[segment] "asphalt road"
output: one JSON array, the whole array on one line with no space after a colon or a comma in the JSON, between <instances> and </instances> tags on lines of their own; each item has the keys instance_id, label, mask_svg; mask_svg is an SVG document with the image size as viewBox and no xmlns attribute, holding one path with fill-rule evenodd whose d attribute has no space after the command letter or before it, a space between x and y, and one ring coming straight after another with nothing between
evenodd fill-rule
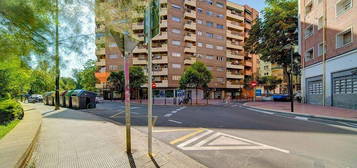
<instances>
[{"instance_id":1,"label":"asphalt road","mask_svg":"<svg viewBox=\"0 0 357 168\"><path fill-rule=\"evenodd\" d=\"M290 118L258 112L241 107L239 103L229 105L191 106L162 106L158 105L153 107L155 127L154 128L154 137L164 142L173 146L206 166L214 168L352 168L357 167L357 129L333 126L327 123ZM84 111L117 121L124 123L124 105L121 103L107 103L98 105L97 109L85 110ZM134 104L132 107L132 123L133 127L143 132L147 132L147 112L146 105Z\"/></svg>"}]
</instances>

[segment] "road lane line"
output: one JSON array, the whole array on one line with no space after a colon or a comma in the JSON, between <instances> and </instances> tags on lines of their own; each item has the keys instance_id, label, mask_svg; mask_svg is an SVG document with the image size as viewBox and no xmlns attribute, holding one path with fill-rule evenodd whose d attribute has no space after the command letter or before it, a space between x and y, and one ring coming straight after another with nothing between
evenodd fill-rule
<instances>
[{"instance_id":1,"label":"road lane line","mask_svg":"<svg viewBox=\"0 0 357 168\"><path fill-rule=\"evenodd\" d=\"M249 110L258 112L272 115L275 114L275 113L261 110L249 108L245 108Z\"/></svg>"},{"instance_id":2,"label":"road lane line","mask_svg":"<svg viewBox=\"0 0 357 168\"><path fill-rule=\"evenodd\" d=\"M114 118L118 116L120 116L118 115L125 113L122 111L120 112L115 114L111 116L110 117L110 118Z\"/></svg>"},{"instance_id":3,"label":"road lane line","mask_svg":"<svg viewBox=\"0 0 357 168\"><path fill-rule=\"evenodd\" d=\"M293 118L300 120L308 121L307 120L309 119L306 117L296 116Z\"/></svg>"},{"instance_id":4,"label":"road lane line","mask_svg":"<svg viewBox=\"0 0 357 168\"><path fill-rule=\"evenodd\" d=\"M169 120L167 121L173 122L178 124L182 124L182 122L174 120Z\"/></svg>"},{"instance_id":5,"label":"road lane line","mask_svg":"<svg viewBox=\"0 0 357 168\"><path fill-rule=\"evenodd\" d=\"M164 117L169 117L173 115L170 113L166 114L165 113Z\"/></svg>"},{"instance_id":6,"label":"road lane line","mask_svg":"<svg viewBox=\"0 0 357 168\"><path fill-rule=\"evenodd\" d=\"M194 128L189 128L185 129L178 129L164 130L154 130L153 132L159 133L166 132L174 132L187 131L198 130L200 129Z\"/></svg>"},{"instance_id":7,"label":"road lane line","mask_svg":"<svg viewBox=\"0 0 357 168\"><path fill-rule=\"evenodd\" d=\"M204 129L200 129L196 131L181 137L174 140L169 143L171 144L175 144L183 141L191 137L204 131L206 130Z\"/></svg>"}]
</instances>

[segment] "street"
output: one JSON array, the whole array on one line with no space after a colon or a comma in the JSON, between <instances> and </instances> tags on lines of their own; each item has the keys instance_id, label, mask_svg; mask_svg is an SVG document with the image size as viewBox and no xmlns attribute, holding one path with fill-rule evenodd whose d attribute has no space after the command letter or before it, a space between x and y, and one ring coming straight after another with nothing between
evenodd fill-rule
<instances>
[{"instance_id":1,"label":"street","mask_svg":"<svg viewBox=\"0 0 357 168\"><path fill-rule=\"evenodd\" d=\"M154 137L170 145L183 152L190 157L207 166L214 168L218 167L233 168L240 167L259 168L263 167L268 168L298 167L311 168L351 168L357 166L357 161L355 156L357 156L357 131L353 128L344 128L331 125L327 123L304 120L272 115L268 113L262 113L241 107L241 104L194 106L167 106L157 105L153 107L154 119ZM97 109L83 110L90 113L122 123L124 123L124 104L116 102L108 102L103 104L98 104ZM147 132L147 112L146 105L136 104L132 104L131 108L132 116L132 126L137 129L145 133ZM153 149L154 153L158 152Z\"/></svg>"}]
</instances>

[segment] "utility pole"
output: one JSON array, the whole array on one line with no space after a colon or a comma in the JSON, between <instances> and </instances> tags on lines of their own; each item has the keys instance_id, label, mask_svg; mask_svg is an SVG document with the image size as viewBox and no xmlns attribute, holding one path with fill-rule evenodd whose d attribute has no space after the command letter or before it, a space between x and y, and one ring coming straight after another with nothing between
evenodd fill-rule
<instances>
[{"instance_id":1,"label":"utility pole","mask_svg":"<svg viewBox=\"0 0 357 168\"><path fill-rule=\"evenodd\" d=\"M127 53L124 48L124 69L125 87L125 116L126 134L126 139L127 153L131 153L131 123L130 104L130 85L129 68L128 53ZM124 43L125 46L125 41ZM124 39L125 40L125 36Z\"/></svg>"},{"instance_id":2,"label":"utility pole","mask_svg":"<svg viewBox=\"0 0 357 168\"><path fill-rule=\"evenodd\" d=\"M323 11L324 15L323 14L324 19L323 28L323 56L322 60L323 72L323 86L322 95L323 99L322 102L323 106L326 106L326 57L327 45L326 40L327 18L327 0L325 0L324 3L324 7Z\"/></svg>"},{"instance_id":3,"label":"utility pole","mask_svg":"<svg viewBox=\"0 0 357 168\"><path fill-rule=\"evenodd\" d=\"M290 94L291 108L291 112L294 112L294 103L293 88L293 67L294 51L293 44L291 44L291 63L290 67L291 65L290 72Z\"/></svg>"},{"instance_id":4,"label":"utility pole","mask_svg":"<svg viewBox=\"0 0 357 168\"><path fill-rule=\"evenodd\" d=\"M55 50L55 62L56 74L55 83L56 87L55 92L55 110L59 110L59 89L60 71L59 64L60 60L59 53L59 7L58 0L56 0L56 8L55 23L56 25L55 32L56 30L55 35L56 33L55 38L56 43Z\"/></svg>"}]
</instances>

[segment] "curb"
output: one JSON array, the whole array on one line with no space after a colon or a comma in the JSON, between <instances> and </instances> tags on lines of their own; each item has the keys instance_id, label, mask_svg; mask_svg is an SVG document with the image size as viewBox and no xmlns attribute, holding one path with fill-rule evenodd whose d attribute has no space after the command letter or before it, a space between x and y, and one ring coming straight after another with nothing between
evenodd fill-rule
<instances>
[{"instance_id":1,"label":"curb","mask_svg":"<svg viewBox=\"0 0 357 168\"><path fill-rule=\"evenodd\" d=\"M243 107L250 108L258 110L263 110L269 112L279 113L282 114L286 114L298 116L311 118L320 119L328 120L332 121L349 122L353 123L357 123L357 120L353 119L349 119L337 117L331 117L319 115L315 115L307 114L292 112L287 112L278 110L268 109L260 108L252 106L247 105L244 102Z\"/></svg>"},{"instance_id":2,"label":"curb","mask_svg":"<svg viewBox=\"0 0 357 168\"><path fill-rule=\"evenodd\" d=\"M32 156L33 152L33 150L34 150L39 137L40 131L42 124L42 118L41 121L40 126L39 126L37 131L36 132L35 136L32 141L27 150L19 161L17 165L19 165L16 167L21 168L26 168L29 164L31 162L29 162Z\"/></svg>"}]
</instances>

